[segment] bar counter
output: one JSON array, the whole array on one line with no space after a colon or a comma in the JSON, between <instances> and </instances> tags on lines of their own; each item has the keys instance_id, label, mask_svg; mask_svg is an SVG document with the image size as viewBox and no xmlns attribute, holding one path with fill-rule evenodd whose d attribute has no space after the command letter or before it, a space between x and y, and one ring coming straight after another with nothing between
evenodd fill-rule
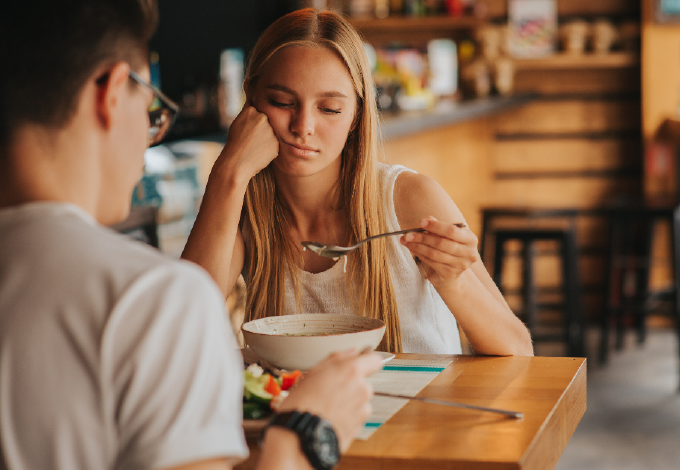
<instances>
[{"instance_id":1,"label":"bar counter","mask_svg":"<svg viewBox=\"0 0 680 470\"><path fill-rule=\"evenodd\" d=\"M492 116L525 104L536 98L533 94L520 94L505 97L499 96L460 101L444 100L439 101L431 109L416 111L402 111L384 114L381 128L383 136L387 139L402 137L440 127L462 123L485 117Z\"/></svg>"}]
</instances>

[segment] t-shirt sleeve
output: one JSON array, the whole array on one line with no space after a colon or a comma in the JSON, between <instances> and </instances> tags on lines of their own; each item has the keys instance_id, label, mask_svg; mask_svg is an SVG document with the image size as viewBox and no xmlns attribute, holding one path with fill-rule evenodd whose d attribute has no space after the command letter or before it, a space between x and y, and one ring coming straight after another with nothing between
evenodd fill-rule
<instances>
[{"instance_id":1,"label":"t-shirt sleeve","mask_svg":"<svg viewBox=\"0 0 680 470\"><path fill-rule=\"evenodd\" d=\"M242 429L242 358L226 314L224 299L210 277L200 269L186 263L173 263L151 269L138 278L120 297L106 327L102 350L104 369L114 391L109 408L115 418L120 452L117 467L122 469L161 468L218 457L226 457L235 462L247 457L248 451Z\"/></svg>"}]
</instances>

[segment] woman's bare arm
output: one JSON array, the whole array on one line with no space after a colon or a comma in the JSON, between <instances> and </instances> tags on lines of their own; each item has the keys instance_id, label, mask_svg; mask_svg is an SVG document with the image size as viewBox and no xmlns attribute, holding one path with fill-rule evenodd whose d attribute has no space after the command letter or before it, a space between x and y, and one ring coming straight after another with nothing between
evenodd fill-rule
<instances>
[{"instance_id":1,"label":"woman's bare arm","mask_svg":"<svg viewBox=\"0 0 680 470\"><path fill-rule=\"evenodd\" d=\"M211 171L198 215L181 257L202 266L211 275L226 297L233 289L244 263L244 249L243 240L238 227L245 194L248 183L252 177L268 165L278 155L278 141L265 115L246 105L229 129L227 142Z\"/></svg>"},{"instance_id":2,"label":"woman's bare arm","mask_svg":"<svg viewBox=\"0 0 680 470\"><path fill-rule=\"evenodd\" d=\"M399 222L404 227L423 226L427 233L411 233L402 237L402 243L423 262L428 274L428 278L458 321L476 353L495 355L533 355L533 349L529 332L523 323L514 315L484 266L477 250L477 237L467 228L455 227L454 223L464 222L463 215L448 195L435 180L426 176L404 171L398 178L395 187L395 206Z\"/></svg>"}]
</instances>

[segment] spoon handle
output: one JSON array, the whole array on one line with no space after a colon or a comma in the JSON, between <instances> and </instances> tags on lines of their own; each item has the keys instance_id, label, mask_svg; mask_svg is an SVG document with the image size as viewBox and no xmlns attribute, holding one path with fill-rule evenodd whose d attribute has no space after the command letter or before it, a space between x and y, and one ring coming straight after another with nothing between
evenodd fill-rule
<instances>
[{"instance_id":1,"label":"spoon handle","mask_svg":"<svg viewBox=\"0 0 680 470\"><path fill-rule=\"evenodd\" d=\"M371 240L387 236L398 235L407 233L412 232L423 232L426 230L422 228L412 228L410 229L380 234L369 237L355 244L354 247L356 247Z\"/></svg>"},{"instance_id":2,"label":"spoon handle","mask_svg":"<svg viewBox=\"0 0 680 470\"><path fill-rule=\"evenodd\" d=\"M412 229L407 229L399 231L392 232L380 234L373 236L367 238L353 245L353 248L358 246L371 240L376 239L382 237L396 235L405 234L411 232L425 232L426 230L422 228L410 228ZM467 226L465 223L456 223L452 224L460 228L463 228Z\"/></svg>"}]
</instances>

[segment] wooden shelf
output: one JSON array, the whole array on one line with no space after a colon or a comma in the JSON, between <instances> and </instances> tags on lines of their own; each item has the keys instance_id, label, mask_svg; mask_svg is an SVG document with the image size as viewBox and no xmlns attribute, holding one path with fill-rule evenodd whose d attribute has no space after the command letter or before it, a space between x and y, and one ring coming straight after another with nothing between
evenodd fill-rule
<instances>
[{"instance_id":1,"label":"wooden shelf","mask_svg":"<svg viewBox=\"0 0 680 470\"><path fill-rule=\"evenodd\" d=\"M359 18L350 18L349 20L352 25L363 33L380 32L392 32L397 34L405 32L434 32L471 29L482 26L485 22L483 19L469 16L463 16L459 17L451 16L428 16L420 17L398 16L391 16L383 19L379 19L371 17Z\"/></svg>"},{"instance_id":2,"label":"wooden shelf","mask_svg":"<svg viewBox=\"0 0 680 470\"><path fill-rule=\"evenodd\" d=\"M557 54L547 57L531 59L515 59L515 66L517 71L544 70L567 69L608 69L640 67L640 58L639 54L630 52L614 52L607 54L599 54L587 53L582 55L564 54Z\"/></svg>"}]
</instances>

